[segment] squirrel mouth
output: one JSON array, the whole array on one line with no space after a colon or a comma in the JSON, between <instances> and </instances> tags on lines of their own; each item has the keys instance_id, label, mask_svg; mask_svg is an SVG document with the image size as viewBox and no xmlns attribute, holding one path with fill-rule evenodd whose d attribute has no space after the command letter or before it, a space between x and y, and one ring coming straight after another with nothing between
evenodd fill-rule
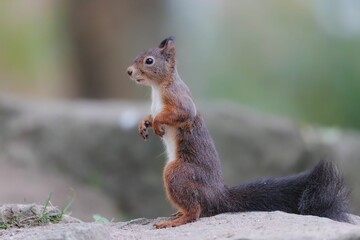
<instances>
[{"instance_id":1,"label":"squirrel mouth","mask_svg":"<svg viewBox=\"0 0 360 240\"><path fill-rule=\"evenodd\" d=\"M136 82L139 83L142 81L144 81L144 79L135 79Z\"/></svg>"}]
</instances>

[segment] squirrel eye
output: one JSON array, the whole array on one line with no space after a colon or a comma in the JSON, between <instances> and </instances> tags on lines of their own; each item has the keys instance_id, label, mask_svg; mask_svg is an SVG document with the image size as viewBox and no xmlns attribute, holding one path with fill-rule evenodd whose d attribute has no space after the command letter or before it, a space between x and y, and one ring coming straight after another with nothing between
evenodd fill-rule
<instances>
[{"instance_id":1,"label":"squirrel eye","mask_svg":"<svg viewBox=\"0 0 360 240\"><path fill-rule=\"evenodd\" d=\"M147 59L146 57L145 63L148 65L152 65L154 63L154 59L152 57L148 57Z\"/></svg>"}]
</instances>

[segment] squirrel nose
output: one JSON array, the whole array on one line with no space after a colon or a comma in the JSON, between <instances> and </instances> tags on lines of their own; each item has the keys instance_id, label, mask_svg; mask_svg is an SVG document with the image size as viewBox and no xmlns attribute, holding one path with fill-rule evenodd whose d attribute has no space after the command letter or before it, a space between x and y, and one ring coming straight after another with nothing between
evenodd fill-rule
<instances>
[{"instance_id":1,"label":"squirrel nose","mask_svg":"<svg viewBox=\"0 0 360 240\"><path fill-rule=\"evenodd\" d=\"M127 70L128 75L131 76L133 72L131 68L129 67Z\"/></svg>"}]
</instances>

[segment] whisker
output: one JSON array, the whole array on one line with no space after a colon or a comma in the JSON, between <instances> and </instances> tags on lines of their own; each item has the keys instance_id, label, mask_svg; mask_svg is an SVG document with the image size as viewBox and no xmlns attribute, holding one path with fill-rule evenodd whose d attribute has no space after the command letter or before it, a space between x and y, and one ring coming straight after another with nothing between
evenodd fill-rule
<instances>
[{"instance_id":1,"label":"whisker","mask_svg":"<svg viewBox=\"0 0 360 240\"><path fill-rule=\"evenodd\" d=\"M159 158L166 154L166 148L164 151L157 156L155 157L158 158Z\"/></svg>"}]
</instances>

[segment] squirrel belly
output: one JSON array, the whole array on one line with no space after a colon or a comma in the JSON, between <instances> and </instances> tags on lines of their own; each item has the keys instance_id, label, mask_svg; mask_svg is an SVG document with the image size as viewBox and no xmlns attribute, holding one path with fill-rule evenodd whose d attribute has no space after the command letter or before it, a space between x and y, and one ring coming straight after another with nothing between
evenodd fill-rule
<instances>
[{"instance_id":1,"label":"squirrel belly","mask_svg":"<svg viewBox=\"0 0 360 240\"><path fill-rule=\"evenodd\" d=\"M298 214L326 217L334 220L348 222L348 202L349 192L345 186L342 177L334 164L328 161L322 161L311 170L295 175L285 177L261 179L233 187L225 187L222 174L220 160L212 139L201 115L197 110L188 88L178 75L176 67L174 38L170 37L160 43L159 48L151 48L137 57L127 71L131 78L139 84L150 86L152 90L152 97L151 114L147 116L140 122L138 129L140 136L147 140L147 129L152 127L155 133L161 137L166 147L168 161L164 167L163 178L167 195L172 204L180 211L175 215L179 218L155 223L156 228L173 227L195 221L200 217L213 215L226 212L263 211L281 211Z\"/></svg>"}]
</instances>

